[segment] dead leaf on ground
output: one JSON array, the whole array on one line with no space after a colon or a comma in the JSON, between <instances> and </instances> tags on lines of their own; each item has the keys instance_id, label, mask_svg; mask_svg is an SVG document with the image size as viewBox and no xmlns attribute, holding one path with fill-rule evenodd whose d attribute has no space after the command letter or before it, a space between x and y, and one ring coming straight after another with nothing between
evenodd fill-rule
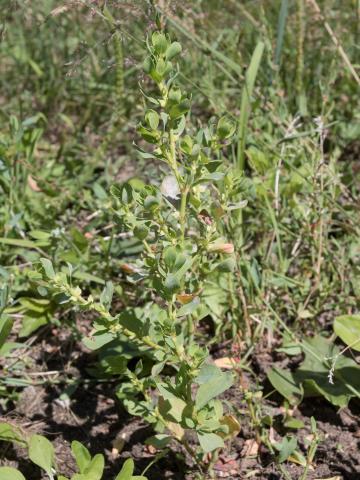
<instances>
[{"instance_id":1,"label":"dead leaf on ground","mask_svg":"<svg viewBox=\"0 0 360 480\"><path fill-rule=\"evenodd\" d=\"M225 425L229 428L227 433L223 435L226 438L231 438L235 437L239 434L241 427L239 422L233 415L229 414L225 415L224 415L220 421L221 425Z\"/></svg>"},{"instance_id":2,"label":"dead leaf on ground","mask_svg":"<svg viewBox=\"0 0 360 480\"><path fill-rule=\"evenodd\" d=\"M240 455L244 457L257 456L259 449L259 444L253 439L249 439L247 440L246 440L243 448Z\"/></svg>"},{"instance_id":3,"label":"dead leaf on ground","mask_svg":"<svg viewBox=\"0 0 360 480\"><path fill-rule=\"evenodd\" d=\"M236 366L236 362L232 358L228 357L223 357L214 360L214 364L219 368L228 369L232 369Z\"/></svg>"},{"instance_id":4,"label":"dead leaf on ground","mask_svg":"<svg viewBox=\"0 0 360 480\"><path fill-rule=\"evenodd\" d=\"M152 445L146 445L145 444L144 449L148 454L155 455L157 452L157 448Z\"/></svg>"},{"instance_id":5,"label":"dead leaf on ground","mask_svg":"<svg viewBox=\"0 0 360 480\"><path fill-rule=\"evenodd\" d=\"M270 427L269 432L269 438L270 442L272 445L276 443L275 435L275 431L273 427Z\"/></svg>"},{"instance_id":6,"label":"dead leaf on ground","mask_svg":"<svg viewBox=\"0 0 360 480\"><path fill-rule=\"evenodd\" d=\"M217 472L218 476L220 476L223 478L230 476L235 475L239 473L239 465L237 461L233 458L229 457L226 457L222 455L215 464L213 468Z\"/></svg>"}]
</instances>

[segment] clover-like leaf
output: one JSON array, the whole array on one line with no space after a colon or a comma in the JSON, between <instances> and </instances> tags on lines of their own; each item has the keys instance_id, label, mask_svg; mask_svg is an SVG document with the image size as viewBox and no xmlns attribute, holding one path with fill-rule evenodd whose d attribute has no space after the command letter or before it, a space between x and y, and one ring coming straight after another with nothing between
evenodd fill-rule
<instances>
[{"instance_id":1,"label":"clover-like leaf","mask_svg":"<svg viewBox=\"0 0 360 480\"><path fill-rule=\"evenodd\" d=\"M334 325L333 327L335 332L347 346L357 351L360 351L360 315L343 315L335 318Z\"/></svg>"}]
</instances>

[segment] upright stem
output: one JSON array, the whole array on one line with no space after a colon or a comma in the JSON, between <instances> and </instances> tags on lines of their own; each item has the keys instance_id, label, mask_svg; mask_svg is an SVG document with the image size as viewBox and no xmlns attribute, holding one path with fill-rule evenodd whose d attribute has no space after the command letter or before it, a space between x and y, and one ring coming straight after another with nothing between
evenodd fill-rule
<instances>
[{"instance_id":1,"label":"upright stem","mask_svg":"<svg viewBox=\"0 0 360 480\"><path fill-rule=\"evenodd\" d=\"M183 245L184 242L185 236L186 215L186 209L188 192L188 188L186 187L182 189L181 195L180 216L181 241Z\"/></svg>"},{"instance_id":2,"label":"upright stem","mask_svg":"<svg viewBox=\"0 0 360 480\"><path fill-rule=\"evenodd\" d=\"M176 156L176 143L174 133L172 129L169 131L170 151L170 165L176 178L181 195L180 214L179 219L180 223L181 237L181 243L184 243L185 236L186 214L186 208L187 200L189 189L183 182L178 170Z\"/></svg>"},{"instance_id":3,"label":"upright stem","mask_svg":"<svg viewBox=\"0 0 360 480\"><path fill-rule=\"evenodd\" d=\"M303 82L304 62L304 36L305 32L304 9L304 0L297 0L297 54L296 77L296 85L298 106L300 111L302 115L306 115L306 110L304 92Z\"/></svg>"}]
</instances>

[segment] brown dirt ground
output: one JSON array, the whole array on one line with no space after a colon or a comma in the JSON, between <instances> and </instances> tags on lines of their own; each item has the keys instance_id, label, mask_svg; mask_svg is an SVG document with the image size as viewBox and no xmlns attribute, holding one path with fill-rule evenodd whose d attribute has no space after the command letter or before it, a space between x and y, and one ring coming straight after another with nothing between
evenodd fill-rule
<instances>
[{"instance_id":1,"label":"brown dirt ground","mask_svg":"<svg viewBox=\"0 0 360 480\"><path fill-rule=\"evenodd\" d=\"M75 465L70 450L71 440L78 440L84 443L92 453L104 453L106 457L106 468L104 480L112 480L120 469L125 458L133 456L138 474L154 459L156 453L144 445L145 439L151 435L151 429L139 419L130 417L123 409L113 394L117 381L97 382L87 373L87 369L95 359L80 343L74 341L70 331L44 328L38 335L32 349L31 360L27 359L26 372L39 372L60 371L53 375L42 374L32 378L34 384L23 389L16 403L9 402L4 410L1 406L2 421L7 420L21 426L25 432L39 432L45 434L55 445L58 468L65 476L71 476L75 471ZM293 416L304 421L305 427L297 432L300 447L303 448L303 440L310 432L310 416L316 417L322 439L316 454L314 464L306 480L325 479L338 476L343 480L360 480L360 430L359 403L353 401L349 408L339 411L321 399L306 399ZM216 478L278 480L283 478L265 448L260 447L257 457L244 456L244 447L255 437L249 425L247 416L243 414L240 433L223 453L220 460L216 465ZM170 479L193 479L188 460L176 449L168 453L151 467L147 473L149 480ZM24 450L4 443L0 445L0 465L18 466L28 480L38 480L42 473L28 461ZM60 400L65 385L60 380L65 377L85 379L71 396L70 405ZM266 381L262 381L266 367L274 359L265 352L259 352L254 366L266 390ZM263 402L263 411L276 417L281 414L281 399L275 396ZM234 387L224 397L240 410L244 410L244 404L239 390ZM293 480L299 479L303 468L289 462L285 465ZM124 448L118 453L113 448L114 440L124 438Z\"/></svg>"}]
</instances>

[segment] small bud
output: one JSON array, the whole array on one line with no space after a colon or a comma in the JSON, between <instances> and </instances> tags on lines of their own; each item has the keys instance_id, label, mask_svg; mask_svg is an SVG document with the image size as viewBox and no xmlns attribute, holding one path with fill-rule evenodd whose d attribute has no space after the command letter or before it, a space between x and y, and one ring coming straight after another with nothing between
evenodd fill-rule
<instances>
[{"instance_id":1,"label":"small bud","mask_svg":"<svg viewBox=\"0 0 360 480\"><path fill-rule=\"evenodd\" d=\"M196 295L194 294L181 293L181 294L176 295L176 298L178 302L184 305L189 303L194 299Z\"/></svg>"},{"instance_id":2,"label":"small bud","mask_svg":"<svg viewBox=\"0 0 360 480\"><path fill-rule=\"evenodd\" d=\"M125 263L120 265L121 270L125 272L125 273L132 274L136 273L136 271L137 271L135 267L129 264Z\"/></svg>"},{"instance_id":3,"label":"small bud","mask_svg":"<svg viewBox=\"0 0 360 480\"><path fill-rule=\"evenodd\" d=\"M213 243L208 246L208 251L214 253L234 254L234 245L230 243Z\"/></svg>"}]
</instances>

